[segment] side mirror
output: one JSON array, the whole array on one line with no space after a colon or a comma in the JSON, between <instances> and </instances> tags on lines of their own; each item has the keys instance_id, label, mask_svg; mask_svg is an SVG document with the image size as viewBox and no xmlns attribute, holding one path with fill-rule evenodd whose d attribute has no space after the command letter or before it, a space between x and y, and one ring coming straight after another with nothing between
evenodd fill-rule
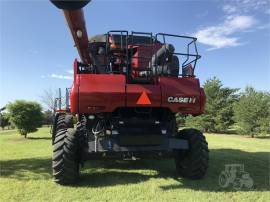
<instances>
[{"instance_id":1,"label":"side mirror","mask_svg":"<svg viewBox=\"0 0 270 202\"><path fill-rule=\"evenodd\" d=\"M50 0L57 8L65 10L75 10L80 9L87 5L91 0L72 0L74 1L68 0Z\"/></svg>"}]
</instances>

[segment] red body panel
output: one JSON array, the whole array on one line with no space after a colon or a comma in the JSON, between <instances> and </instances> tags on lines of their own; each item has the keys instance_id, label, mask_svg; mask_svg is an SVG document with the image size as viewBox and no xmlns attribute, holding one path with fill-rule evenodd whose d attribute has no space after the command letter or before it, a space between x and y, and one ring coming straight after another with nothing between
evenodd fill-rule
<instances>
[{"instance_id":1,"label":"red body panel","mask_svg":"<svg viewBox=\"0 0 270 202\"><path fill-rule=\"evenodd\" d=\"M117 107L125 105L125 85L126 81L124 75L102 74L80 74L79 95L79 112L82 113L113 112Z\"/></svg>"},{"instance_id":2,"label":"red body panel","mask_svg":"<svg viewBox=\"0 0 270 202\"><path fill-rule=\"evenodd\" d=\"M185 78L165 77L161 77L160 76L159 81L162 91L162 106L165 107L169 108L174 112L180 112L184 114L194 114L194 115L203 113L202 112L201 105L201 90L199 80L195 78ZM182 102L169 102L169 97L178 98L183 98L182 100L186 98L191 98L192 102L188 103ZM194 98L194 103L193 101Z\"/></svg>"},{"instance_id":3,"label":"red body panel","mask_svg":"<svg viewBox=\"0 0 270 202\"><path fill-rule=\"evenodd\" d=\"M74 68L74 82L70 93L71 113L88 113L113 112L116 108L123 107L156 107L169 108L172 112L177 113L198 115L203 113L205 102L205 95L203 90L200 86L198 79L194 78L159 77L157 84L150 85L148 84L127 84L125 75L117 74L77 74L77 62L75 59ZM151 103L142 104L137 102L144 92ZM191 101L189 102L182 102L184 101Z\"/></svg>"},{"instance_id":4,"label":"red body panel","mask_svg":"<svg viewBox=\"0 0 270 202\"><path fill-rule=\"evenodd\" d=\"M203 114L205 110L206 100L206 96L203 88L200 88L200 110L201 108L200 114Z\"/></svg>"},{"instance_id":5,"label":"red body panel","mask_svg":"<svg viewBox=\"0 0 270 202\"><path fill-rule=\"evenodd\" d=\"M77 73L78 65L77 67L78 63L77 59L75 59L73 67L74 75L73 84L71 88L70 95L70 109L71 113L78 113L78 104L79 100L78 97L79 99L78 93L79 95L79 75Z\"/></svg>"}]
</instances>

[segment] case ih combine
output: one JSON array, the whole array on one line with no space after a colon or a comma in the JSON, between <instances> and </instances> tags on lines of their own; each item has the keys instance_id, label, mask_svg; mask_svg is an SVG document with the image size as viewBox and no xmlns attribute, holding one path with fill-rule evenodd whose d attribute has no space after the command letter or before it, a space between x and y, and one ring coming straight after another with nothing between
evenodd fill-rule
<instances>
[{"instance_id":1,"label":"case ih combine","mask_svg":"<svg viewBox=\"0 0 270 202\"><path fill-rule=\"evenodd\" d=\"M51 1L55 6L62 9L73 38L81 60L74 60L74 80L69 95L70 105L64 110L58 108L55 118L52 131L53 151L52 167L55 181L60 184L71 184L76 182L79 176L79 169L84 161L92 159L120 159L165 158L174 158L177 172L180 176L192 179L200 179L205 175L208 165L208 145L202 133L195 129L184 129L179 132L176 122L176 113L196 116L203 113L206 99L204 91L200 86L199 80L194 75L194 70L197 61L200 57L197 52L196 43L196 38L162 33L157 34L116 30L88 38L82 8L90 1ZM175 52L176 47L166 42L167 37L172 37L176 40L188 40L186 53ZM77 117L77 125L73 125L73 115ZM195 53L190 53L192 46Z\"/></svg>"}]
</instances>

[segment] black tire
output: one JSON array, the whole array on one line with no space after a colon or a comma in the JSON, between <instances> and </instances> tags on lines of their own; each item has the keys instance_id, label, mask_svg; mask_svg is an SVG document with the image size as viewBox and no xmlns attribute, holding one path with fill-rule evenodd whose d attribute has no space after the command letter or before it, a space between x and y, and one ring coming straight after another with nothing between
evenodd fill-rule
<instances>
[{"instance_id":1,"label":"black tire","mask_svg":"<svg viewBox=\"0 0 270 202\"><path fill-rule=\"evenodd\" d=\"M73 128L74 127L73 120L73 116L70 114L62 113L58 113L55 115L52 131L52 143L53 143L57 133L58 132L61 130L69 128Z\"/></svg>"},{"instance_id":2,"label":"black tire","mask_svg":"<svg viewBox=\"0 0 270 202\"><path fill-rule=\"evenodd\" d=\"M175 160L177 173L181 176L187 178L195 180L200 179L204 177L207 171L208 166L209 156L208 144L206 140L204 135L199 131L195 129L185 129L178 132L178 138L184 139L188 141L189 145L189 149L187 150L176 150L175 153Z\"/></svg>"},{"instance_id":3,"label":"black tire","mask_svg":"<svg viewBox=\"0 0 270 202\"><path fill-rule=\"evenodd\" d=\"M78 1L72 0L74 1L70 0L50 0L57 8L61 9L70 10L74 10L81 9L88 4L91 0L82 0Z\"/></svg>"},{"instance_id":4,"label":"black tire","mask_svg":"<svg viewBox=\"0 0 270 202\"><path fill-rule=\"evenodd\" d=\"M65 185L68 184L73 184L78 180L79 176L79 160L78 145L78 141L75 129L62 129L57 132L55 139L53 143L53 152L52 165L54 181L59 184Z\"/></svg>"},{"instance_id":5,"label":"black tire","mask_svg":"<svg viewBox=\"0 0 270 202\"><path fill-rule=\"evenodd\" d=\"M87 135L86 124L87 120L86 122L86 117L84 116L82 116L80 122L77 123L76 127L76 131L77 135L80 148L87 147ZM82 150L83 149L79 150L82 151Z\"/></svg>"}]
</instances>

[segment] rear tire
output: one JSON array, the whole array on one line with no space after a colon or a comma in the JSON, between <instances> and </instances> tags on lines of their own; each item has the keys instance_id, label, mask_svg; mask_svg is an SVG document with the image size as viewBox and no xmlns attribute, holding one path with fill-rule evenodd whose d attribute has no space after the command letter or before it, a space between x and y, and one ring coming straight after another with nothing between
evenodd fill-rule
<instances>
[{"instance_id":1,"label":"rear tire","mask_svg":"<svg viewBox=\"0 0 270 202\"><path fill-rule=\"evenodd\" d=\"M195 129L185 129L178 132L178 138L184 139L188 141L189 145L189 149L187 150L176 150L175 153L175 160L176 168L177 172L180 176L195 180L203 178L205 176L208 166L209 155L208 144L206 140L204 135L199 131Z\"/></svg>"},{"instance_id":2,"label":"rear tire","mask_svg":"<svg viewBox=\"0 0 270 202\"><path fill-rule=\"evenodd\" d=\"M64 185L69 184L73 184L78 180L79 176L79 160L78 145L78 141L75 129L60 129L56 134L53 144L53 152L52 165L54 181L59 184L63 184Z\"/></svg>"}]
</instances>

